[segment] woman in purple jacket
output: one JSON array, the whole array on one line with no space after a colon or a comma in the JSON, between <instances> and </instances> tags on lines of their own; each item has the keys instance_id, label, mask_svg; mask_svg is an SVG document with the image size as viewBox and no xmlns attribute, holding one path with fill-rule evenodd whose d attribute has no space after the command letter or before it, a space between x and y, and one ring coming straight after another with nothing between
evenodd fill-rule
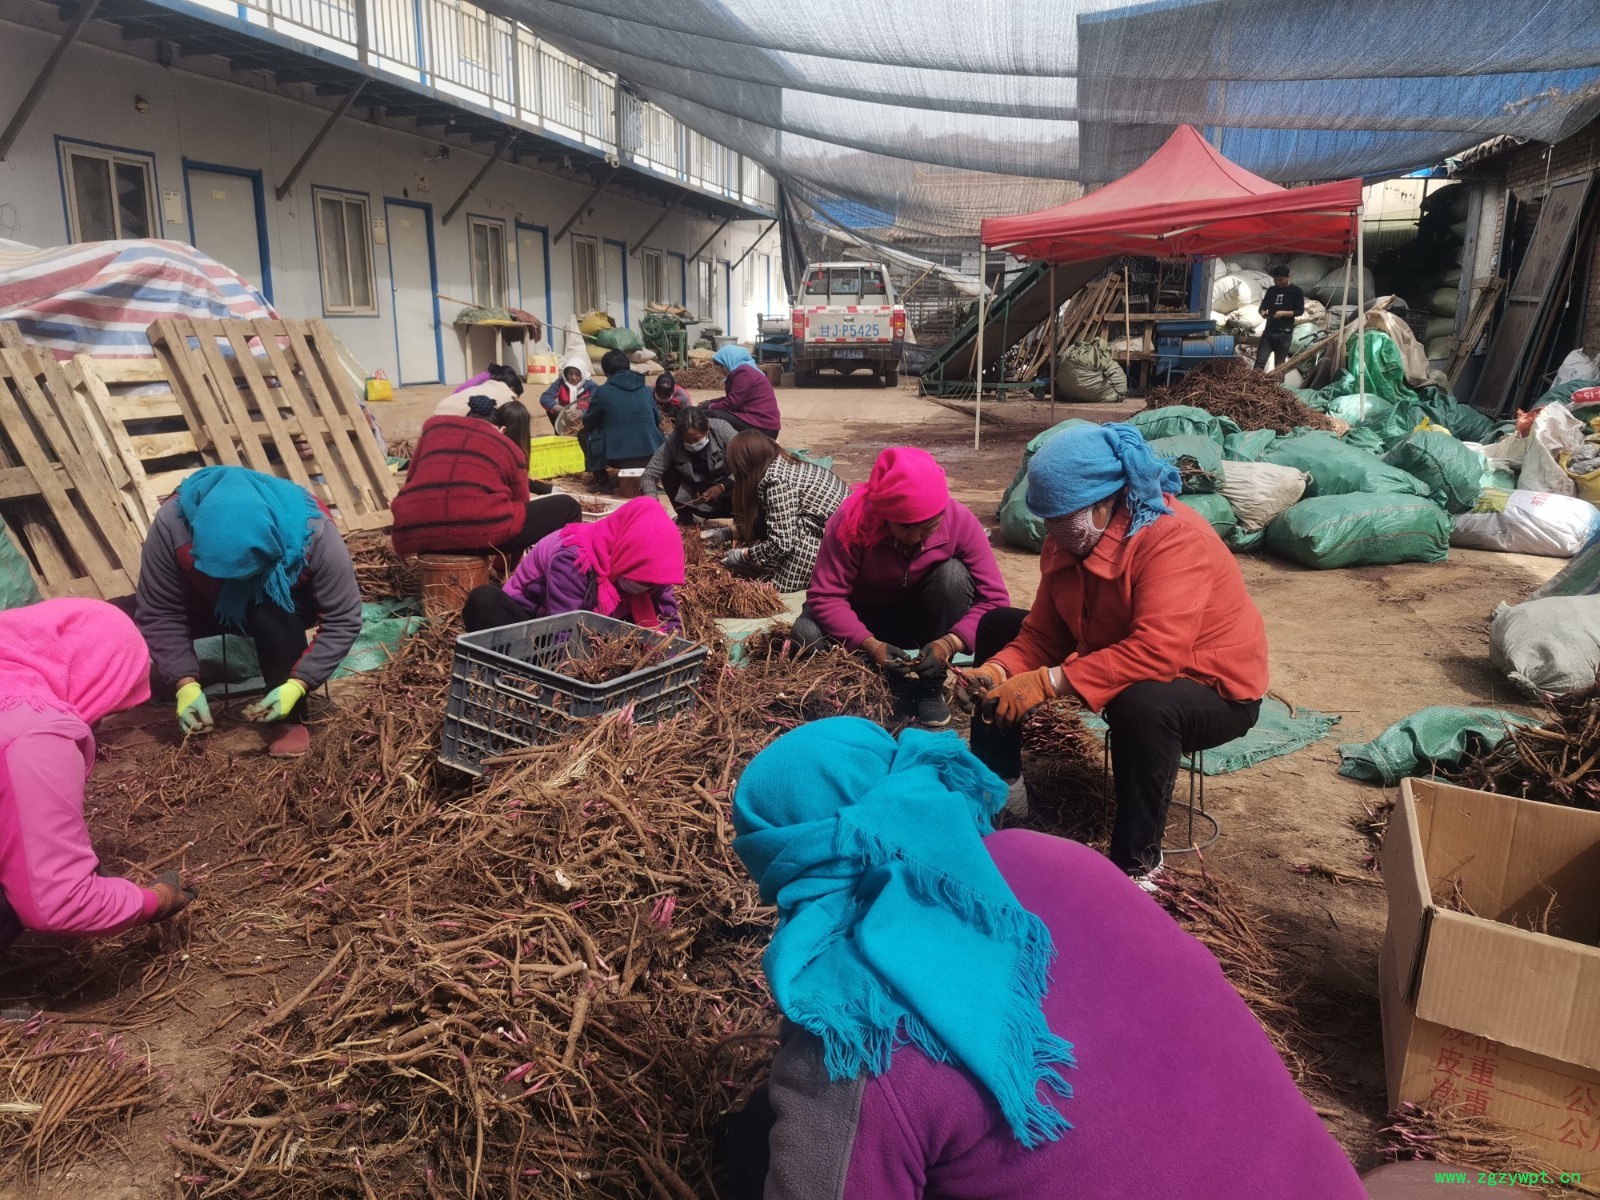
<instances>
[{"instance_id":1,"label":"woman in purple jacket","mask_svg":"<svg viewBox=\"0 0 1600 1200\"><path fill-rule=\"evenodd\" d=\"M525 555L502 589L490 583L472 590L466 601L462 621L469 632L528 621L536 618L585 609L645 627L675 632L681 628L674 588L685 580L685 563L680 533L657 499L639 496L594 524L573 523L542 538Z\"/></svg>"},{"instance_id":2,"label":"woman in purple jacket","mask_svg":"<svg viewBox=\"0 0 1600 1200\"><path fill-rule=\"evenodd\" d=\"M729 345L716 352L712 361L727 373L724 382L725 396L709 401L705 406L713 417L723 420L739 431L758 430L777 440L781 426L781 419L773 386L748 351L736 345Z\"/></svg>"},{"instance_id":3,"label":"woman in purple jacket","mask_svg":"<svg viewBox=\"0 0 1600 1200\"><path fill-rule=\"evenodd\" d=\"M764 1147L758 1126L728 1148L764 1179L764 1200L914 1200L951 1196L995 1200L1121 1200L1130 1196L1212 1200L1364 1200L1366 1193L1342 1151L1298 1090L1259 1024L1206 950L1105 858L1081 845L1026 830L991 831L1007 787L950 735L908 730L897 739L860 718L831 718L786 733L754 759L738 783L733 804L734 849L779 917L762 966L787 1025L768 1083L773 1124ZM744 1198L736 1182L720 1192L728 1200Z\"/></svg>"},{"instance_id":4,"label":"woman in purple jacket","mask_svg":"<svg viewBox=\"0 0 1600 1200\"><path fill-rule=\"evenodd\" d=\"M792 633L803 646L831 640L863 653L880 668L919 723L932 727L947 725L951 718L943 691L951 656L973 646L979 621L986 613L1009 605L1009 595L984 528L968 508L951 497L942 467L924 450L893 446L881 452L866 483L858 486L825 526L805 605Z\"/></svg>"}]
</instances>

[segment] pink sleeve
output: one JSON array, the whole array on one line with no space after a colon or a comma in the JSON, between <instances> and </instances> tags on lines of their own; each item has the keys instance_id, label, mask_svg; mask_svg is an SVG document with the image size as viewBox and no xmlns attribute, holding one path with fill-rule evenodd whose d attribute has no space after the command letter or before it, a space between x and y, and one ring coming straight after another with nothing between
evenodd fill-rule
<instances>
[{"instance_id":1,"label":"pink sleeve","mask_svg":"<svg viewBox=\"0 0 1600 1200\"><path fill-rule=\"evenodd\" d=\"M976 629L983 616L994 609L1009 606L1010 597L986 530L966 505L954 504L956 555L966 567L973 581L975 596L972 607L951 630L961 637L969 650L975 646Z\"/></svg>"},{"instance_id":2,"label":"pink sleeve","mask_svg":"<svg viewBox=\"0 0 1600 1200\"><path fill-rule=\"evenodd\" d=\"M85 773L84 744L64 730L43 728L17 736L0 759L0 888L26 928L40 932L81 936L110 934L149 919L159 902L156 894L126 879L96 875L99 861L92 847L83 811Z\"/></svg>"},{"instance_id":3,"label":"pink sleeve","mask_svg":"<svg viewBox=\"0 0 1600 1200\"><path fill-rule=\"evenodd\" d=\"M838 531L838 513L825 526L806 602L810 614L825 634L853 650L859 647L872 635L851 607L850 598L860 566L861 553L845 547Z\"/></svg>"}]
</instances>

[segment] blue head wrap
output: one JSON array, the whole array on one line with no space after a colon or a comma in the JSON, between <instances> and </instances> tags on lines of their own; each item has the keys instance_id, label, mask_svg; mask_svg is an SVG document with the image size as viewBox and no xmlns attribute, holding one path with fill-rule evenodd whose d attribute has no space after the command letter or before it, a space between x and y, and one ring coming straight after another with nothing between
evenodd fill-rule
<instances>
[{"instance_id":1,"label":"blue head wrap","mask_svg":"<svg viewBox=\"0 0 1600 1200\"><path fill-rule=\"evenodd\" d=\"M804 725L778 738L753 760L738 783L734 801L735 850L780 918L763 963L774 996L785 1016L822 1039L830 1077L841 1080L888 1070L895 1047L909 1041L936 1061L960 1064L992 1094L1018 1141L1029 1147L1057 1138L1070 1125L1046 1096L1072 1094L1059 1069L1074 1065L1071 1045L1053 1034L1040 1010L1054 949L1049 929L1020 904L982 844L1003 801L1006 786L953 735L907 730L897 740L880 727L861 718L830 718Z\"/></svg>"},{"instance_id":2,"label":"blue head wrap","mask_svg":"<svg viewBox=\"0 0 1600 1200\"><path fill-rule=\"evenodd\" d=\"M180 485L177 494L182 513L191 530L193 563L200 573L222 582L214 612L224 624L243 630L248 607L266 600L292 613L296 607L291 591L305 568L311 520L322 514L311 494L293 482L235 466L211 466L195 472Z\"/></svg>"},{"instance_id":3,"label":"blue head wrap","mask_svg":"<svg viewBox=\"0 0 1600 1200\"><path fill-rule=\"evenodd\" d=\"M1034 454L1028 465L1027 508L1045 521L1086 508L1126 487L1126 502L1130 517L1129 537L1159 516L1173 511L1163 497L1180 493L1182 480L1173 464L1154 453L1135 427L1124 423L1112 423L1100 426L1079 426L1061 431Z\"/></svg>"},{"instance_id":4,"label":"blue head wrap","mask_svg":"<svg viewBox=\"0 0 1600 1200\"><path fill-rule=\"evenodd\" d=\"M713 356L713 361L721 366L731 374L735 370L743 366L757 367L756 361L748 350L735 344L730 344L717 351Z\"/></svg>"}]
</instances>

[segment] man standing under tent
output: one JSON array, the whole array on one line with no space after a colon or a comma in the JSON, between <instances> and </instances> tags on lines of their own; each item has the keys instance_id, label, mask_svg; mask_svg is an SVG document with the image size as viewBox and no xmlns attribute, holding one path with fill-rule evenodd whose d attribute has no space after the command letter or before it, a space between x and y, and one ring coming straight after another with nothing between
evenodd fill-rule
<instances>
[{"instance_id":1,"label":"man standing under tent","mask_svg":"<svg viewBox=\"0 0 1600 1200\"><path fill-rule=\"evenodd\" d=\"M1291 282L1291 273L1287 264L1278 264L1271 269L1273 287L1268 290L1258 311L1267 321L1260 337L1255 363L1257 371L1265 368L1269 354L1274 357L1275 365L1281 365L1289 357L1293 331L1296 320L1305 312L1305 300L1303 290Z\"/></svg>"}]
</instances>

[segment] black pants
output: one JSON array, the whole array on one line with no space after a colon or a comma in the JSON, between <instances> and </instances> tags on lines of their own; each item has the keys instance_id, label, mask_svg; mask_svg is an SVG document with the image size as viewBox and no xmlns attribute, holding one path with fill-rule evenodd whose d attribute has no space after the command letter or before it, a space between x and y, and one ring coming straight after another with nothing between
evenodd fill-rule
<instances>
[{"instance_id":1,"label":"black pants","mask_svg":"<svg viewBox=\"0 0 1600 1200\"><path fill-rule=\"evenodd\" d=\"M1255 363L1255 369L1260 370L1265 367L1269 353L1275 355L1275 366L1281 366L1290 356L1290 349L1292 338L1292 327L1281 329L1267 329L1262 333L1258 345Z\"/></svg>"},{"instance_id":2,"label":"black pants","mask_svg":"<svg viewBox=\"0 0 1600 1200\"><path fill-rule=\"evenodd\" d=\"M321 622L320 609L315 596L307 586L293 591L296 609L291 612L270 603L254 604L247 608L243 633L254 643L262 678L269 692L287 681L308 647L307 631ZM192 635L197 638L227 634L238 637L240 630L220 625L210 613L204 618L191 612L190 627ZM284 719L290 722L301 722L305 717L307 698L302 697ZM170 688L174 681L165 681Z\"/></svg>"},{"instance_id":3,"label":"black pants","mask_svg":"<svg viewBox=\"0 0 1600 1200\"><path fill-rule=\"evenodd\" d=\"M708 408L708 416L714 419L721 420L741 432L752 430L763 433L775 440L778 438L778 430L765 428L753 425L736 415L724 410L712 408Z\"/></svg>"},{"instance_id":4,"label":"black pants","mask_svg":"<svg viewBox=\"0 0 1600 1200\"><path fill-rule=\"evenodd\" d=\"M1105 711L1118 807L1108 857L1123 870L1136 873L1159 863L1161 839L1182 755L1222 745L1248 732L1259 716L1260 701L1233 702L1197 681L1181 678L1170 681L1144 681L1128 685L1108 705ZM974 754L1003 778L1016 779L1021 773L1021 727L1003 728L973 719L970 744ZM1016 638L1026 611L1009 607L987 613L978 625L974 658L980 665Z\"/></svg>"},{"instance_id":5,"label":"black pants","mask_svg":"<svg viewBox=\"0 0 1600 1200\"><path fill-rule=\"evenodd\" d=\"M704 519L727 518L732 516L732 486L730 481L724 480L724 492L719 498L708 503L692 504L678 501L680 490L689 489L692 495L708 489L712 484L700 484L687 478L675 465L669 464L661 475L660 490L667 496L681 524L690 523L695 516Z\"/></svg>"},{"instance_id":6,"label":"black pants","mask_svg":"<svg viewBox=\"0 0 1600 1200\"><path fill-rule=\"evenodd\" d=\"M960 560L951 558L935 567L899 601L885 605L854 604L854 611L873 636L893 647L913 652L947 633L971 610L976 598L976 589L970 573ZM793 625L792 637L802 648L817 645L828 639L813 617L807 603ZM936 690L913 682L905 688L908 693Z\"/></svg>"},{"instance_id":7,"label":"black pants","mask_svg":"<svg viewBox=\"0 0 1600 1200\"><path fill-rule=\"evenodd\" d=\"M501 586L494 584L486 584L473 589L468 595L463 607L463 624L468 633L525 622L534 619L537 614L507 595Z\"/></svg>"},{"instance_id":8,"label":"black pants","mask_svg":"<svg viewBox=\"0 0 1600 1200\"><path fill-rule=\"evenodd\" d=\"M522 529L510 538L491 548L491 552L501 555L514 565L524 551L549 534L567 525L582 520L582 507L575 497L563 494L538 497L527 502Z\"/></svg>"}]
</instances>

